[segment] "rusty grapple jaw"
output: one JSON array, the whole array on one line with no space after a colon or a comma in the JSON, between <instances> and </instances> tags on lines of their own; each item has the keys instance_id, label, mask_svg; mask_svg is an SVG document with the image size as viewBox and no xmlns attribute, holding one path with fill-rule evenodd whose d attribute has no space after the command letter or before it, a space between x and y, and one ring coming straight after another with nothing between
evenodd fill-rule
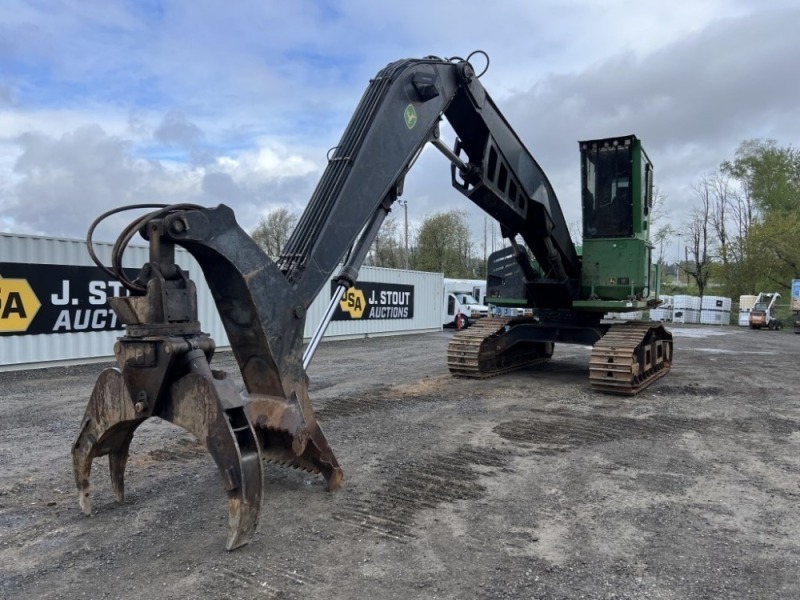
<instances>
[{"instance_id":1,"label":"rusty grapple jaw","mask_svg":"<svg viewBox=\"0 0 800 600\"><path fill-rule=\"evenodd\" d=\"M316 421L305 388L301 387L298 393L294 392L288 400L278 397L251 395L245 407L245 411L258 436L263 458L267 461L321 475L326 479L328 491L335 491L340 485L343 478L343 473L321 428Z\"/></svg>"},{"instance_id":2,"label":"rusty grapple jaw","mask_svg":"<svg viewBox=\"0 0 800 600\"><path fill-rule=\"evenodd\" d=\"M124 475L131 441L137 427L151 416L157 416L187 430L207 447L221 474L228 499L229 526L226 547L230 550L245 544L252 538L258 523L263 485L263 477L256 434L247 419L240 396L232 384L218 373L211 373L203 350L194 350L183 356L184 374L173 381L156 406L148 406L143 394L133 398L126 383L125 369L111 368L102 372L97 381L86 410L80 432L71 452L80 506L86 515L91 514L91 492L89 479L93 458L108 454L112 487L118 502L124 502ZM168 340L155 343L160 353L171 354L174 350L166 350L173 345L182 345L182 340Z\"/></svg>"}]
</instances>

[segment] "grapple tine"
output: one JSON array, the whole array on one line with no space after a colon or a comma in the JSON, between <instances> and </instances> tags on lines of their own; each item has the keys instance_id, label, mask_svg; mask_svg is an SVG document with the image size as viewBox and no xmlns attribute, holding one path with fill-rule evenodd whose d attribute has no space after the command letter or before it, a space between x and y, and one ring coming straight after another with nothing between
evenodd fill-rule
<instances>
[{"instance_id":1,"label":"grapple tine","mask_svg":"<svg viewBox=\"0 0 800 600\"><path fill-rule=\"evenodd\" d=\"M248 543L254 534L258 523L261 504L263 480L259 448L255 432L247 418L238 391L225 379L212 378L209 366L205 363L197 369L174 384L171 391L172 402L165 406L166 410L158 415L193 433L201 443L206 445L222 476L228 499L229 529L226 547L231 550Z\"/></svg>"},{"instance_id":2,"label":"grapple tine","mask_svg":"<svg viewBox=\"0 0 800 600\"><path fill-rule=\"evenodd\" d=\"M131 441L135 430L145 419L137 416L127 392L121 372L115 367L103 371L97 380L85 412L80 432L72 449L73 466L77 489L79 506L86 515L91 514L91 500L90 475L93 458L108 454L112 485L118 502L124 502L124 473Z\"/></svg>"}]
</instances>

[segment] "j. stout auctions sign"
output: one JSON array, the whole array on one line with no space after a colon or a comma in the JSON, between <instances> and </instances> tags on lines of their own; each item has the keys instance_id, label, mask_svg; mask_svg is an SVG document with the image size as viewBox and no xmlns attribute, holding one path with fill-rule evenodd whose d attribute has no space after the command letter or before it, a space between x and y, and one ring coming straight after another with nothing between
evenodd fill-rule
<instances>
[{"instance_id":1,"label":"j. stout auctions sign","mask_svg":"<svg viewBox=\"0 0 800 600\"><path fill-rule=\"evenodd\" d=\"M369 282L358 282L355 286L346 291L333 316L332 320L365 320L388 319L413 319L414 293L414 285L409 285ZM337 286L333 281L331 288L333 294Z\"/></svg>"},{"instance_id":2,"label":"j. stout auctions sign","mask_svg":"<svg viewBox=\"0 0 800 600\"><path fill-rule=\"evenodd\" d=\"M16 263L0 263L0 335L28 335L113 330L124 328L106 301L108 297L127 295L127 291L122 284L95 267ZM134 269L125 269L128 276L133 279L138 271Z\"/></svg>"}]
</instances>

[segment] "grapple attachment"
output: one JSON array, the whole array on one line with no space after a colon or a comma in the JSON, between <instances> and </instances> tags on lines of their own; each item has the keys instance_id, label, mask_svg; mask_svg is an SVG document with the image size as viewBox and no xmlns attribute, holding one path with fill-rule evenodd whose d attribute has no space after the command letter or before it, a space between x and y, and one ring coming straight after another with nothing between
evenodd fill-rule
<instances>
[{"instance_id":1,"label":"grapple attachment","mask_svg":"<svg viewBox=\"0 0 800 600\"><path fill-rule=\"evenodd\" d=\"M169 360L176 356L174 368L159 369L157 365L144 366L132 355L141 352L144 344L123 339L119 344L123 368L107 368L99 376L85 413L80 433L73 447L73 462L80 506L87 515L91 513L91 500L89 478L92 462L95 457L108 454L112 485L118 502L124 502L124 474L132 438L137 427L149 417L157 416L190 432L207 447L221 473L228 498L229 516L229 531L226 545L229 550L247 543L255 532L261 504L262 472L256 435L246 416L242 398L221 372L212 373L205 352L199 349L181 352L187 344L176 338L151 343L149 349ZM151 396L146 390L160 383L167 384L160 396ZM165 378L141 377L150 370L164 372ZM133 398L130 392L132 387L139 390ZM152 407L149 401L153 397L157 400Z\"/></svg>"},{"instance_id":2,"label":"grapple attachment","mask_svg":"<svg viewBox=\"0 0 800 600\"><path fill-rule=\"evenodd\" d=\"M181 205L152 213L134 223L114 248L112 273L131 291L131 295L108 300L127 332L114 346L117 367L104 370L97 379L72 454L79 504L85 514L91 514L90 470L95 457L108 455L113 489L118 502L124 501L124 474L133 433L147 418L158 417L184 428L206 446L221 474L228 499L229 529L226 547L230 550L248 543L257 528L263 487L261 458L324 475L330 491L338 488L343 476L327 439L316 421L308 395L308 382L300 357L304 309L276 314L262 308L264 291L279 284L265 285L264 274L276 277L262 262L268 260L236 224L228 207L221 207L223 218L214 221L218 231L234 236L223 240L221 249L208 236L214 232L200 208L196 214ZM195 284L174 262L174 242L167 232L185 234L189 230L202 235L199 241L184 235L184 245L196 251L201 266L213 262L210 272L203 267L244 379L245 389L240 389L225 372L210 367L215 347L213 340L199 329ZM150 242L150 259L133 282L127 279L121 267L121 255L133 231L139 229ZM260 274L242 272L241 265L261 259ZM168 217L178 214L185 218L177 227ZM191 216L200 214L202 227ZM211 246L217 253L202 254Z\"/></svg>"}]
</instances>

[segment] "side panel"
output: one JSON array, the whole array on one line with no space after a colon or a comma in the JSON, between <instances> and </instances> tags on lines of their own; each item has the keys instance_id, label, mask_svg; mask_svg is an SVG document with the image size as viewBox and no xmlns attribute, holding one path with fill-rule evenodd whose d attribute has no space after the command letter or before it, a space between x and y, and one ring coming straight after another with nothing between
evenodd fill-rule
<instances>
[{"instance_id":1,"label":"side panel","mask_svg":"<svg viewBox=\"0 0 800 600\"><path fill-rule=\"evenodd\" d=\"M649 292L650 256L648 241L636 238L621 239L600 239L584 240L583 251L582 297L586 299L596 297L602 300L620 301L635 296L644 296Z\"/></svg>"}]
</instances>

